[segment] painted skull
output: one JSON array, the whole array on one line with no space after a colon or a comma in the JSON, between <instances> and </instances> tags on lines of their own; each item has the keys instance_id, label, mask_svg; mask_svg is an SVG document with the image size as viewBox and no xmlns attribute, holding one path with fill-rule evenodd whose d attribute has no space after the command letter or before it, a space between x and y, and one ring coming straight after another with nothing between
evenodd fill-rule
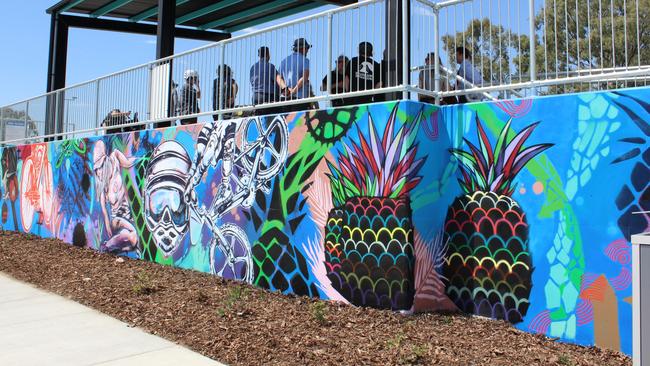
<instances>
[{"instance_id":1,"label":"painted skull","mask_svg":"<svg viewBox=\"0 0 650 366\"><path fill-rule=\"evenodd\" d=\"M187 231L189 218L188 209L183 195L188 179L188 174L191 164L190 159L185 149L178 142L171 140L162 143L156 147L147 168L147 180L145 190L145 217L147 227L152 234L157 248L167 257L175 253Z\"/></svg>"}]
</instances>

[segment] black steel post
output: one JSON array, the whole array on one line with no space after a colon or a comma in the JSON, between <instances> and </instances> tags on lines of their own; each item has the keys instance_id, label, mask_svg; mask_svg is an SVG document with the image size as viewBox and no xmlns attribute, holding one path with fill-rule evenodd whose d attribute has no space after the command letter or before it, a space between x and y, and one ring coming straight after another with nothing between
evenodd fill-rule
<instances>
[{"instance_id":1,"label":"black steel post","mask_svg":"<svg viewBox=\"0 0 650 366\"><path fill-rule=\"evenodd\" d=\"M410 1L406 1L406 9L403 9L403 0L386 0L385 4L386 28L386 48L382 57L382 66L388 69L384 71L387 81L383 86L390 87L401 85L404 81L402 69L403 65L403 53L406 51L403 43L403 12L407 11L407 20L410 16ZM396 100L402 98L402 92L396 92L386 94L386 100ZM410 55L406 56L407 66L410 71ZM407 28L407 42L410 42L410 32ZM405 82L409 84L409 73Z\"/></svg>"},{"instance_id":2,"label":"black steel post","mask_svg":"<svg viewBox=\"0 0 650 366\"><path fill-rule=\"evenodd\" d=\"M157 35L156 58L159 59L173 55L174 51L175 31L175 9L176 5L175 0L158 0L158 12ZM172 70L173 66L171 60L169 62L169 74L168 87L169 93L167 99L168 100L167 107L168 116L172 116L174 112L172 102L173 84L172 77L173 73ZM171 122L156 123L156 128L168 127L171 126Z\"/></svg>"},{"instance_id":3,"label":"black steel post","mask_svg":"<svg viewBox=\"0 0 650 366\"><path fill-rule=\"evenodd\" d=\"M69 27L65 22L61 20L58 14L54 13L51 18L49 59L48 66L47 91L48 92L64 88L65 86L67 62L67 52ZM46 101L46 114L45 135L62 132L62 124L55 123L62 118L64 112L62 103L57 103L57 95L49 95Z\"/></svg>"}]
</instances>

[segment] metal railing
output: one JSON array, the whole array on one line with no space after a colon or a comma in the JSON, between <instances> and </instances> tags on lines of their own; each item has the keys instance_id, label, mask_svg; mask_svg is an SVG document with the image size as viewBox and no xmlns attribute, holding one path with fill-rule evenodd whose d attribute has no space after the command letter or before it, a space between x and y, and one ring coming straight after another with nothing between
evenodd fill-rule
<instances>
[{"instance_id":1,"label":"metal railing","mask_svg":"<svg viewBox=\"0 0 650 366\"><path fill-rule=\"evenodd\" d=\"M488 100L646 85L650 74L650 34L641 20L650 18L650 0L451 0L435 2L431 0L367 0L245 34L148 63L0 108L0 138L3 144L27 143L62 137L84 137L136 127L157 127L186 122L216 120L247 114L262 114L346 104L357 104L382 100L415 98L432 103L452 103L467 100ZM296 49L307 48L308 68L303 56L295 54L293 45L301 37L311 46L298 41ZM301 89L295 85L308 69L309 79ZM268 62L254 67L268 53ZM341 70L337 63L340 58L346 66ZM283 77L275 79L273 69ZM366 45L359 50L360 42L370 42ZM410 11L398 12L399 6Z\"/></svg>"},{"instance_id":2,"label":"metal railing","mask_svg":"<svg viewBox=\"0 0 650 366\"><path fill-rule=\"evenodd\" d=\"M614 89L647 85L650 73L650 33L646 30L650 16L650 0L447 0L433 4L433 40L435 53L440 56L431 67L434 71L438 98L467 96L469 100L485 99L486 92L498 99L516 97ZM442 67L446 62L452 70L460 70L448 81ZM459 77L466 80L453 80Z\"/></svg>"}]
</instances>

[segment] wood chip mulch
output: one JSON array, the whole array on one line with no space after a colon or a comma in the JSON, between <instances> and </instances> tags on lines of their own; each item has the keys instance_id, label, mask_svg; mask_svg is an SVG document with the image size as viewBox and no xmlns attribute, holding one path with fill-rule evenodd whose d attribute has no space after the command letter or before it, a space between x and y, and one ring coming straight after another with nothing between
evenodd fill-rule
<instances>
[{"instance_id":1,"label":"wood chip mulch","mask_svg":"<svg viewBox=\"0 0 650 366\"><path fill-rule=\"evenodd\" d=\"M543 336L524 333L504 322L457 315L425 314L408 316L397 313L324 302L303 297L287 296L190 270L184 270L142 261L126 259L64 244L60 241L45 239L8 232L0 232L0 271L98 310L129 324L178 343L216 360L233 365L366 365L370 364L387 365L409 364L436 365L632 365L630 358L617 352L560 343Z\"/></svg>"}]
</instances>

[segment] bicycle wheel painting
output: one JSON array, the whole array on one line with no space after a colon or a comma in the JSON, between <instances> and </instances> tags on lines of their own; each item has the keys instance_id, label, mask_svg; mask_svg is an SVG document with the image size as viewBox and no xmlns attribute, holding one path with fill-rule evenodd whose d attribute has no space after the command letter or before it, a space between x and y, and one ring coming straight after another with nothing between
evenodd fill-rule
<instances>
[{"instance_id":1,"label":"bicycle wheel painting","mask_svg":"<svg viewBox=\"0 0 650 366\"><path fill-rule=\"evenodd\" d=\"M339 301L355 305L405 311L461 311L510 321L519 329L577 343L631 352L631 234L650 229L648 214L633 214L650 208L650 162L647 151L650 117L650 87L611 92L589 93L517 101L476 103L441 107L410 101L390 102L214 121L209 117L196 124L2 148L2 228L58 238L75 245L243 281L269 290Z\"/></svg>"}]
</instances>

